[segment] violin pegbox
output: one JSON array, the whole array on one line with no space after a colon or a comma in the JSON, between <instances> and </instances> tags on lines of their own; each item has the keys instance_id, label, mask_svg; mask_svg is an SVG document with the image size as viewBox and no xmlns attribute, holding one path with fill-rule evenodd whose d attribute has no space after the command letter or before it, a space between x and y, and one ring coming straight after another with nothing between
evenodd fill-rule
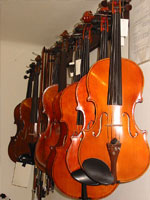
<instances>
[{"instance_id":1,"label":"violin pegbox","mask_svg":"<svg viewBox=\"0 0 150 200\"><path fill-rule=\"evenodd\" d=\"M92 13L92 11L86 11L83 15L81 19L82 22L87 23L91 23L91 21L94 17Z\"/></svg>"},{"instance_id":2,"label":"violin pegbox","mask_svg":"<svg viewBox=\"0 0 150 200\"><path fill-rule=\"evenodd\" d=\"M0 200L4 199L7 200L12 200L3 193L1 193L0 196Z\"/></svg>"}]
</instances>

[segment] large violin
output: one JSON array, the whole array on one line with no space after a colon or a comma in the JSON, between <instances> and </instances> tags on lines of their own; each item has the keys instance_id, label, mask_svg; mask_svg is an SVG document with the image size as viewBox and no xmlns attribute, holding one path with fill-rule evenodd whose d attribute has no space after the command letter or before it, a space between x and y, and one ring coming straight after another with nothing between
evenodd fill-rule
<instances>
[{"instance_id":1,"label":"large violin","mask_svg":"<svg viewBox=\"0 0 150 200\"><path fill-rule=\"evenodd\" d=\"M146 137L146 132L139 129L135 122L134 113L135 105L142 102L142 96L144 81L143 73L137 64L130 60L121 58L120 31L121 0L112 0L112 38L111 55L110 59L103 59L94 64L90 70L87 77L87 87L89 95L89 100L95 104L96 108L96 118L94 124L91 129L83 131L83 137L80 144L78 156L80 164L89 176L95 181L100 182L102 175L101 170L107 166L110 168L115 181L120 183L134 180L143 174L149 166L150 158L150 152Z\"/></svg>"},{"instance_id":2,"label":"large violin","mask_svg":"<svg viewBox=\"0 0 150 200\"><path fill-rule=\"evenodd\" d=\"M15 107L14 112L14 117L15 121L14 122L17 126L17 131L15 136L11 137L11 140L8 147L8 154L10 158L13 162L16 162L18 159L17 155L15 154L17 147L17 146L16 142L20 132L22 130L24 126L23 120L21 119L20 112L20 107L21 103L20 103ZM33 63L29 65L30 69L25 72L28 74L29 74L29 76L25 75L24 78L27 79L28 77L28 82L26 95L26 99L29 98L31 98L32 88L32 84L34 76L34 72L35 64Z\"/></svg>"}]
</instances>

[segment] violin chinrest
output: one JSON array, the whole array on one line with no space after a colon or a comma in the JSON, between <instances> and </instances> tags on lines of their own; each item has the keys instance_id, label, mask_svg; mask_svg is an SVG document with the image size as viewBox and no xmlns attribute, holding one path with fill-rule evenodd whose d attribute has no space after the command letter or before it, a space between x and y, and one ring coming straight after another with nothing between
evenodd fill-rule
<instances>
[{"instance_id":1,"label":"violin chinrest","mask_svg":"<svg viewBox=\"0 0 150 200\"><path fill-rule=\"evenodd\" d=\"M92 158L85 160L82 165L83 169L85 172L90 178L98 183L102 184L103 185L109 185L114 183L114 178L108 166L102 161L98 159Z\"/></svg>"},{"instance_id":2,"label":"violin chinrest","mask_svg":"<svg viewBox=\"0 0 150 200\"><path fill-rule=\"evenodd\" d=\"M80 169L78 170L77 170L71 173L71 175L74 179L83 184L88 185L95 186L100 184L96 182L87 176L85 172L81 169Z\"/></svg>"},{"instance_id":3,"label":"violin chinrest","mask_svg":"<svg viewBox=\"0 0 150 200\"><path fill-rule=\"evenodd\" d=\"M20 156L19 155L18 162L24 163L23 164L24 167L26 164L34 165L35 164L34 161L33 157L28 154L24 154Z\"/></svg>"}]
</instances>

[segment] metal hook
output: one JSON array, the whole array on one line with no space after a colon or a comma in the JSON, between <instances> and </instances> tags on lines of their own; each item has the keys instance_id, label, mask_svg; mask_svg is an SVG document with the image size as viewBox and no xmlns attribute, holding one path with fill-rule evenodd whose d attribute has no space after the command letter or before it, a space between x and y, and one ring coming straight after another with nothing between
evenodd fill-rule
<instances>
[{"instance_id":1,"label":"metal hook","mask_svg":"<svg viewBox=\"0 0 150 200\"><path fill-rule=\"evenodd\" d=\"M30 61L34 62L36 60L30 59Z\"/></svg>"},{"instance_id":2,"label":"metal hook","mask_svg":"<svg viewBox=\"0 0 150 200\"><path fill-rule=\"evenodd\" d=\"M34 52L32 52L33 55L37 56L40 55Z\"/></svg>"}]
</instances>

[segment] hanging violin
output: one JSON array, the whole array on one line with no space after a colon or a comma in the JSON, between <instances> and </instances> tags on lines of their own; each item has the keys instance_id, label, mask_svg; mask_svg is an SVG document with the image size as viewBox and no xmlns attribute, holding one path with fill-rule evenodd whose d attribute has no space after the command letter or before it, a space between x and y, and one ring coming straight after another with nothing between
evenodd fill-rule
<instances>
[{"instance_id":1,"label":"hanging violin","mask_svg":"<svg viewBox=\"0 0 150 200\"><path fill-rule=\"evenodd\" d=\"M34 164L34 152L35 144L37 140L37 136L35 128L35 123L37 123L37 118L38 98L38 81L40 70L41 60L40 56L37 56L36 60L34 78L33 96L32 98L28 98L23 101L22 102L20 106L20 117L24 124L24 125L23 129L19 132L16 142L14 151L17 161L22 162L25 164Z\"/></svg>"},{"instance_id":2,"label":"hanging violin","mask_svg":"<svg viewBox=\"0 0 150 200\"><path fill-rule=\"evenodd\" d=\"M80 131L82 128L82 124L78 126L77 121L77 115L76 106L77 104L75 94L77 83L73 83L73 84L67 87L63 92L61 96L60 103L62 112L62 116L61 121L67 124L67 135L64 141L64 142L63 146L59 147L56 148L56 155L54 160L52 172L52 176L56 185L61 191L69 196L73 197L78 198L85 196L86 196L86 192L89 198L98 198L104 196L106 196L102 194L106 194L106 187L102 187L98 186L99 184L91 179L81 170L77 172L78 176L80 175L80 179L76 180L74 176L73 176L69 173L68 168L66 164L66 154L71 142L70 139L74 132L76 130ZM66 104L66 100L67 98L69 103ZM90 16L88 19L92 17L90 11Z\"/></svg>"},{"instance_id":3,"label":"hanging violin","mask_svg":"<svg viewBox=\"0 0 150 200\"><path fill-rule=\"evenodd\" d=\"M43 133L41 135L36 146L35 154L35 158L41 166L43 170L47 172L48 173L50 177L50 171L49 164L47 164L53 160L49 158L49 156L52 150L53 149L49 147L53 147L57 144L60 137L60 134L63 135L63 132L60 132L60 126L61 126L59 122L60 118L59 104L59 100L63 87L66 87L66 77L66 65L63 61L64 57L63 52L61 55L59 49L56 50L58 50L56 54L56 65L59 65L59 70L62 72L58 72L55 68L55 74L52 75L56 76L56 74L58 74L56 80L57 82L59 80L59 85L55 82L53 82L54 84L46 89L43 94L43 103L44 109L49 119L49 122L46 131ZM64 39L68 37L68 33L64 32L62 35ZM63 73L63 80L61 77ZM58 66L54 66L57 68L58 70Z\"/></svg>"},{"instance_id":4,"label":"hanging violin","mask_svg":"<svg viewBox=\"0 0 150 200\"><path fill-rule=\"evenodd\" d=\"M14 116L15 122L14 122L17 126L17 131L15 136L11 137L11 140L8 147L8 154L10 158L13 162L16 162L18 159L17 155L15 154L17 146L16 140L17 141L18 139L17 138L19 137L19 133L20 133L24 126L23 120L21 119L20 112L20 107L21 103L20 103L15 107L14 112ZM34 77L34 72L35 64L33 63L29 65L30 69L25 72L30 75L28 76L25 75L24 78L27 79L28 77L28 83L27 88L26 99L29 98L31 98L32 88L32 84Z\"/></svg>"},{"instance_id":5,"label":"hanging violin","mask_svg":"<svg viewBox=\"0 0 150 200\"><path fill-rule=\"evenodd\" d=\"M146 132L139 129L135 123L134 114L135 105L142 102L142 94L144 82L143 73L137 64L130 60L121 58L120 31L121 0L112 0L112 35L111 58L101 60L94 64L90 70L87 77L87 87L89 95L89 100L95 104L96 108L96 117L93 127L88 131L83 131L84 135L80 144L78 157L80 164L88 175L90 177L99 183L103 175L101 171L108 167L110 168L115 181L120 183L134 180L143 174L149 166L150 158L150 153L148 144L146 138Z\"/></svg>"},{"instance_id":6,"label":"hanging violin","mask_svg":"<svg viewBox=\"0 0 150 200\"><path fill-rule=\"evenodd\" d=\"M52 171L53 163L55 158L56 152L56 148L63 145L64 139L66 136L66 131L67 133L66 126L63 122L60 121L61 117L61 113L60 100L63 90L66 88L67 84L66 70L68 66L68 57L69 41L69 37L70 37L67 31L65 31L61 34L62 40L62 46L60 54L60 59L58 75L58 92L60 92L56 95L52 104L53 106L54 116L54 120L57 126L58 124L59 126L59 139L58 139L56 144L52 143L54 144L51 143L50 148L50 153L47 160L46 167L48 175L52 178ZM58 132L54 133L57 134L57 133Z\"/></svg>"},{"instance_id":7,"label":"hanging violin","mask_svg":"<svg viewBox=\"0 0 150 200\"><path fill-rule=\"evenodd\" d=\"M53 99L57 92L57 87L54 94L54 92L48 93L50 91L48 88L49 84L52 84L51 78L52 74L52 70L53 66L52 59L53 55L48 51L46 51L46 49L42 51L42 67L41 76L40 97L39 106L40 106L39 110L38 129L39 138L36 144L35 152L35 156L34 157L36 165L44 172L45 172L45 167L42 163L45 158L46 154L44 152L47 145L46 144L47 140L50 138L51 134L50 129L46 127L48 127L48 122L43 128L43 121L40 120L41 116L46 116L46 112L47 114L47 116L51 118L49 118L49 123L51 123L50 119L53 120L52 119L52 109L53 108L49 107L48 111L44 106L45 106L43 98L46 89L46 97L48 97L47 93L48 94L49 94L51 98L49 98L49 102ZM43 106L44 108L45 110L44 112L43 110ZM49 64L50 62L50 66Z\"/></svg>"},{"instance_id":8,"label":"hanging violin","mask_svg":"<svg viewBox=\"0 0 150 200\"><path fill-rule=\"evenodd\" d=\"M78 104L77 109L78 110L83 113L84 119L84 123L83 130L89 130L92 126L93 123L95 119L95 108L93 102L89 102L87 101L88 95L87 91L86 82L87 74L89 70L89 53L88 53L86 61L85 62L85 67L83 75L82 73L81 73L83 77L80 80L77 86L76 91L76 96ZM72 142L67 152L66 159L67 165L70 172L73 177L80 182L80 179L81 173L78 172L82 170L78 161L78 150L80 143L82 139L82 132L77 136L72 136L71 138ZM107 48L108 42L107 44L108 38L108 16L107 18L108 13L108 9L102 7L99 13L100 15L101 13L100 22L101 26L100 49L100 55L98 55L98 59L99 58L105 57L104 58L108 57L108 52ZM95 198L101 198L106 196L110 194L114 191L117 186L116 184L111 186L113 179L109 180L109 181L104 178L103 181L101 179L101 186L92 187L92 189L95 195ZM88 43L90 36L89 38L90 33L88 36L89 37L88 39L86 34L85 36L87 41L86 43ZM88 46L90 45L87 45L86 51L87 53L89 48Z\"/></svg>"}]
</instances>

